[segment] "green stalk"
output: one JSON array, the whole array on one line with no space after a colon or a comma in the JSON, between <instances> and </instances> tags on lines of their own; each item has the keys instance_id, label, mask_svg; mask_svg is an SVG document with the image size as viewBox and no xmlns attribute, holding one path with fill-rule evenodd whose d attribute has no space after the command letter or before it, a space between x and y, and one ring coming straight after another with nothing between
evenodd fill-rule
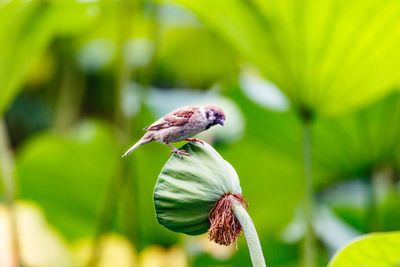
<instances>
[{"instance_id":1,"label":"green stalk","mask_svg":"<svg viewBox=\"0 0 400 267\"><path fill-rule=\"evenodd\" d=\"M128 120L122 111L122 99L129 84L130 80L130 70L124 58L124 49L127 39L130 34L133 23L132 15L136 1L130 0L124 0L117 3L118 7L119 21L117 32L119 33L117 41L118 52L117 56L116 77L117 84L115 90L114 124L120 152L122 154L126 145L126 140L129 133L129 127ZM128 166L126 161L122 160L117 168L115 175L109 184L99 217L96 232L94 237L94 241L92 254L87 264L88 267L93 267L98 265L102 253L101 238L103 234L107 232L111 228L116 211L122 195L129 179L127 171ZM131 220L130 223L135 232L133 239L137 242L137 230L136 210L130 211ZM104 1L106 6L108 1Z\"/></svg>"},{"instance_id":2,"label":"green stalk","mask_svg":"<svg viewBox=\"0 0 400 267\"><path fill-rule=\"evenodd\" d=\"M101 257L102 251L102 247L101 238L103 234L109 230L112 224L114 216L116 212L117 207L120 197L121 193L125 187L126 181L126 175L123 175L124 171L123 166L119 166L116 175L115 179L112 179L108 188L101 211L99 216L97 228L94 237L93 247L92 250L92 254L86 266L91 267L97 266Z\"/></svg>"},{"instance_id":3,"label":"green stalk","mask_svg":"<svg viewBox=\"0 0 400 267\"><path fill-rule=\"evenodd\" d=\"M73 125L79 116L81 103L82 101L84 91L83 78L74 67L69 58L71 54L70 52L71 40L67 39L63 39L63 43L61 44L59 48L62 60L61 81L59 89L59 93L57 101L57 106L55 114L54 123L54 129L57 131L62 132L70 126Z\"/></svg>"},{"instance_id":4,"label":"green stalk","mask_svg":"<svg viewBox=\"0 0 400 267\"><path fill-rule=\"evenodd\" d=\"M393 181L394 173L393 167L389 165L383 165L385 166L380 166L373 169L371 175L371 185L369 201L370 206L369 211L369 230L372 232L377 231L381 231L383 225L382 216L383 216L381 208L383 203L386 201L387 197L391 194L394 187Z\"/></svg>"},{"instance_id":5,"label":"green stalk","mask_svg":"<svg viewBox=\"0 0 400 267\"><path fill-rule=\"evenodd\" d=\"M10 228L10 237L11 245L10 243L11 250L13 254L12 259L14 263L14 266L20 266L20 260L18 240L18 236L16 219L15 204L15 188L14 165L14 160L13 155L11 151L9 139L5 122L3 118L0 118L0 174L3 183L5 196L5 202L7 206L9 212Z\"/></svg>"},{"instance_id":6,"label":"green stalk","mask_svg":"<svg viewBox=\"0 0 400 267\"><path fill-rule=\"evenodd\" d=\"M245 209L240 202L234 203L232 208L234 213L236 217L239 221L242 227L245 236L247 241L248 246L253 267L266 267L266 265L262 250L258 236L254 225L249 215Z\"/></svg>"},{"instance_id":7,"label":"green stalk","mask_svg":"<svg viewBox=\"0 0 400 267\"><path fill-rule=\"evenodd\" d=\"M115 98L115 110L114 119L116 134L118 137L119 146L121 155L125 152L131 130L130 121L128 117L124 113L122 108L123 98L126 94L126 92L132 79L132 69L125 60L124 53L127 42L132 36L133 29L137 13L140 8L141 0L124 0L119 3L119 18L117 46L118 48L117 61L117 71L116 76L117 84ZM139 245L139 235L137 219L138 209L138 193L135 168L135 159L133 154L128 160L121 160L120 165L120 172L116 182L119 184L119 193L121 197L119 200L123 222L125 221L130 223L122 224L123 229L130 239L135 245ZM126 189L129 185L129 190ZM115 208L114 213L117 213Z\"/></svg>"},{"instance_id":8,"label":"green stalk","mask_svg":"<svg viewBox=\"0 0 400 267\"><path fill-rule=\"evenodd\" d=\"M305 185L304 208L305 217L306 223L306 229L303 247L303 262L302 266L307 267L312 267L316 266L316 247L314 234L312 225L314 217L314 213L313 211L314 205L313 194L314 196L312 181L312 169L311 146L310 120L303 120L303 157Z\"/></svg>"}]
</instances>

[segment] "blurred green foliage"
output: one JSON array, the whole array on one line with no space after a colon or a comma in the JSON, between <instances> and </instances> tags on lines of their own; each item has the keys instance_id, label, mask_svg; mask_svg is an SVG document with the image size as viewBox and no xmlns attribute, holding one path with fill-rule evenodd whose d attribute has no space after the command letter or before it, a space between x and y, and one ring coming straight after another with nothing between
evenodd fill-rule
<instances>
[{"instance_id":1,"label":"blurred green foliage","mask_svg":"<svg viewBox=\"0 0 400 267\"><path fill-rule=\"evenodd\" d=\"M55 35L60 35L70 33L75 33L85 28L87 21L85 5L75 3L60 3L58 2L50 3L43 1L32 1L28 2L19 0L3 2L0 7L0 46L2 52L0 58L1 65L0 76L0 84L2 88L0 92L0 111L3 113L7 105L22 87L32 62L44 51L49 43Z\"/></svg>"},{"instance_id":2,"label":"blurred green foliage","mask_svg":"<svg viewBox=\"0 0 400 267\"><path fill-rule=\"evenodd\" d=\"M100 208L109 180L115 175L116 167L119 157L117 146L107 126L93 121L84 121L62 134L56 134L48 132L41 133L29 140L18 153L17 162L20 192L25 198L33 199L42 207L50 223L59 229L69 239L84 237L93 232Z\"/></svg>"},{"instance_id":3,"label":"blurred green foliage","mask_svg":"<svg viewBox=\"0 0 400 267\"><path fill-rule=\"evenodd\" d=\"M393 90L397 84L400 76L398 69L399 61L397 50L400 40L400 23L397 16L400 7L397 1L367 1L356 0L349 2L332 0L323 2L316 0L304 2L295 0L275 1L256 0L252 1L232 0L228 6L223 1L204 1L174 0L169 2L180 3L192 9L209 28L216 31L244 57L257 66L267 78L279 87L290 99L295 106L328 115L342 113L369 103Z\"/></svg>"},{"instance_id":4,"label":"blurred green foliage","mask_svg":"<svg viewBox=\"0 0 400 267\"><path fill-rule=\"evenodd\" d=\"M399 257L399 232L389 232L387 233L380 233L370 234L360 238L339 252L330 263L328 266L338 266L342 267L359 265L362 266L380 266L384 267L394 266L398 263ZM371 254L365 255L367 251L371 251Z\"/></svg>"},{"instance_id":5,"label":"blurred green foliage","mask_svg":"<svg viewBox=\"0 0 400 267\"><path fill-rule=\"evenodd\" d=\"M167 262L168 257L175 257L192 266L211 266L220 265L247 266L250 260L244 240L239 241L239 250L231 252L225 248L210 248L198 237L189 238L169 231L156 222L153 200L154 185L162 167L169 157L169 147L154 143L142 147L126 159L120 160L121 153L143 134L142 130L164 112L179 105L212 102L220 103L228 111L225 129L211 129L204 136L235 169L239 176L243 193L249 203L249 212L259 233L268 266L298 266L301 258L301 241L304 235L304 220L301 205L304 195L301 113L305 111L312 113L312 157L318 261L320 266L326 265L334 252L358 235L378 231L394 231L400 228L399 156L400 134L400 65L400 4L396 1L333 1L257 1L196 1L32 1L13 0L0 2L0 111L7 123L15 157L17 201L28 200L35 203L35 216L28 220L42 222L43 227L69 245L57 243L79 267L90 258L93 241L104 242L117 257L144 267L150 257ZM337 257L363 257L356 242ZM241 83L242 74L250 72L266 87ZM28 253L23 250L22 257L27 266L34 266ZM117 232L117 236L100 239L102 232ZM37 228L24 226L25 239ZM384 237L380 242L390 250L394 247ZM268 90L272 85L282 92L277 102L276 92ZM359 243L370 245L372 235ZM321 232L318 224L325 219ZM249 95L249 88L258 95ZM6 198L1 190L0 201Z\"/></svg>"}]
</instances>

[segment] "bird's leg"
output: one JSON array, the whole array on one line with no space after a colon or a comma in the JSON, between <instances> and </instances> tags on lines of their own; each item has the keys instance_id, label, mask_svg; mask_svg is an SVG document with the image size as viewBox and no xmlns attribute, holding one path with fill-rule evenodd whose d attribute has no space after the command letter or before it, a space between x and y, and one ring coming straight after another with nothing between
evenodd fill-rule
<instances>
[{"instance_id":1,"label":"bird's leg","mask_svg":"<svg viewBox=\"0 0 400 267\"><path fill-rule=\"evenodd\" d=\"M165 143L173 149L171 152L171 154L176 153L178 154L181 159L182 159L182 155L190 156L191 155L184 150L180 150L176 148L169 143Z\"/></svg>"},{"instance_id":2,"label":"bird's leg","mask_svg":"<svg viewBox=\"0 0 400 267\"><path fill-rule=\"evenodd\" d=\"M195 138L189 138L185 139L185 141L189 141L198 142L202 144L203 145L204 145L203 141L199 140L201 139Z\"/></svg>"}]
</instances>

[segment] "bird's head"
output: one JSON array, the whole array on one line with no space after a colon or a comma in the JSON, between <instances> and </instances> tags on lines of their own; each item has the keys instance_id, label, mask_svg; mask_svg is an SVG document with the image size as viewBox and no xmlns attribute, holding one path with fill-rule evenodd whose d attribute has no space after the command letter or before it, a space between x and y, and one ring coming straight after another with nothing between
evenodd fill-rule
<instances>
[{"instance_id":1,"label":"bird's head","mask_svg":"<svg viewBox=\"0 0 400 267\"><path fill-rule=\"evenodd\" d=\"M219 124L223 126L226 118L224 111L219 107L214 105L208 105L204 107L205 114L207 119L209 122L209 127L213 126L214 125Z\"/></svg>"}]
</instances>

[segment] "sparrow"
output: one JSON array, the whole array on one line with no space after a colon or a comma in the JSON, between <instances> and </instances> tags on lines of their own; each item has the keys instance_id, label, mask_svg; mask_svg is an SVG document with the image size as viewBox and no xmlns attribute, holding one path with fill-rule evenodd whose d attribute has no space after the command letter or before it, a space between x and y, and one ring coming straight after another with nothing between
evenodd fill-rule
<instances>
[{"instance_id":1,"label":"sparrow","mask_svg":"<svg viewBox=\"0 0 400 267\"><path fill-rule=\"evenodd\" d=\"M122 157L126 156L140 146L153 141L157 141L166 144L172 148L171 154L176 153L182 159L182 155L189 156L189 154L184 150L180 150L171 145L170 143L179 142L184 140L187 141L191 141L203 143L202 141L196 138L192 139L191 137L215 125L219 124L223 127L226 117L223 111L220 107L213 105L199 106L192 105L188 106L184 106L175 110L154 122L154 123L143 129L148 132L135 144L130 148L127 151Z\"/></svg>"}]
</instances>

